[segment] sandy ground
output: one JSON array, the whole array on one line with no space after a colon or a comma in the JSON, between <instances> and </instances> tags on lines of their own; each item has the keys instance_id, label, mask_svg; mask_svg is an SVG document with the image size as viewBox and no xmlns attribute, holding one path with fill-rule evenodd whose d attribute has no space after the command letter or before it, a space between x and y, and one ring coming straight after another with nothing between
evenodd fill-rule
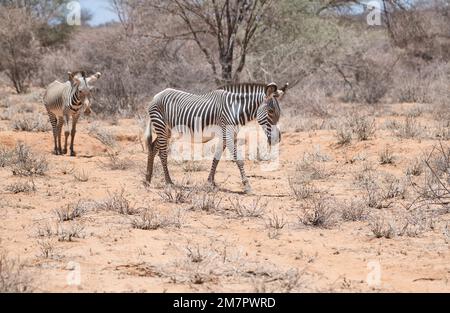
<instances>
[{"instance_id":1,"label":"sandy ground","mask_svg":"<svg viewBox=\"0 0 450 313\"><path fill-rule=\"evenodd\" d=\"M106 291L159 292L251 292L255 291L348 292L370 291L403 292L450 292L450 264L449 239L444 233L450 214L439 214L432 227L416 235L397 235L392 238L375 238L369 223L374 216L402 216L408 212L404 205L415 196L410 188L404 198L395 199L394 205L384 209L367 208L368 218L358 221L345 221L340 218L342 207L352 199L364 199L364 192L355 182L355 177L368 162L374 164L377 173L403 178L408 164L428 151L438 141L428 138L401 139L382 126L388 117L400 118L392 112L405 110L405 105L398 104L376 117L377 129L370 141L353 140L350 145L337 146L334 130L284 131L280 148L280 165L273 171L263 171L264 161L246 160L245 165L253 190L253 195L244 195L237 168L231 161L223 160L219 165L216 179L220 189L211 196L221 204L211 211L198 209L197 204L207 192L195 187L205 185L211 161L196 161L194 168L188 168L189 162L170 161L169 169L177 186L185 185L190 194L184 203L170 203L164 197L164 188L159 159L155 163L155 179L149 187L143 183L146 155L140 139L141 128L135 119L121 119L114 125L105 121L96 122L94 117L80 120L75 146L77 157L56 156L51 153L53 148L51 131L43 132L12 131L10 119L0 120L0 146L12 149L19 140L30 146L35 153L45 157L49 164L47 174L33 178L36 191L14 194L6 188L16 182L30 181L30 178L14 176L9 167L0 168L0 246L11 258L19 257L24 266L23 271L32 278L33 290L40 292L102 292ZM296 165L308 155L327 156L317 163L328 174L311 182L318 189L312 197L325 196L332 199L329 203L337 218L333 225L326 227L305 226L301 221L305 201L295 199L287 178L296 174ZM106 209L98 204L122 192L124 196L138 212L123 214ZM169 222L154 230L135 229L133 222L146 210ZM58 222L56 211L83 200L88 210L72 221ZM233 205L237 201L249 207L257 198L268 204L261 217L240 216ZM114 134L116 144L112 149L88 133L93 124ZM108 166L108 151L117 151L119 159L130 159L125 170L111 170ZM47 229L68 229L79 226L78 238L69 241L54 233L42 234ZM388 143L396 159L393 164L379 165L379 153ZM22 98L8 93L9 103L32 102L43 112L36 99ZM269 225L278 219L284 225L279 231ZM427 117L421 117L421 125L427 125ZM3 104L0 111L7 110L8 105Z\"/></svg>"}]
</instances>

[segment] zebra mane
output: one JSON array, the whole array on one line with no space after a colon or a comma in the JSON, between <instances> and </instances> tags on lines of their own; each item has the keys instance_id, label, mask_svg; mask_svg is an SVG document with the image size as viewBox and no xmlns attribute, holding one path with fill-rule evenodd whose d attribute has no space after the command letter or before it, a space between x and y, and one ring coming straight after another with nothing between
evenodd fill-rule
<instances>
[{"instance_id":1,"label":"zebra mane","mask_svg":"<svg viewBox=\"0 0 450 313\"><path fill-rule=\"evenodd\" d=\"M223 90L235 93L239 92L240 93L249 93L260 92L264 92L266 87L266 84L262 83L235 83L233 84L229 84L221 86L216 89L221 90Z\"/></svg>"}]
</instances>

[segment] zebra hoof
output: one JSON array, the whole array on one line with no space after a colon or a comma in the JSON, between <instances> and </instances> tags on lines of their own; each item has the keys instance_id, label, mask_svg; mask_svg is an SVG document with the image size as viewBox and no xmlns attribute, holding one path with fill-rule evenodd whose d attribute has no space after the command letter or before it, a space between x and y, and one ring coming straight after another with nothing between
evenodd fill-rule
<instances>
[{"instance_id":1,"label":"zebra hoof","mask_svg":"<svg viewBox=\"0 0 450 313\"><path fill-rule=\"evenodd\" d=\"M246 185L244 189L245 194L249 195L253 194L253 190L252 189L250 186L251 185Z\"/></svg>"},{"instance_id":2,"label":"zebra hoof","mask_svg":"<svg viewBox=\"0 0 450 313\"><path fill-rule=\"evenodd\" d=\"M70 156L75 157L76 155L77 154L73 151L71 151L70 154Z\"/></svg>"},{"instance_id":3,"label":"zebra hoof","mask_svg":"<svg viewBox=\"0 0 450 313\"><path fill-rule=\"evenodd\" d=\"M61 154L64 155L68 154L67 153L67 149L63 149Z\"/></svg>"}]
</instances>

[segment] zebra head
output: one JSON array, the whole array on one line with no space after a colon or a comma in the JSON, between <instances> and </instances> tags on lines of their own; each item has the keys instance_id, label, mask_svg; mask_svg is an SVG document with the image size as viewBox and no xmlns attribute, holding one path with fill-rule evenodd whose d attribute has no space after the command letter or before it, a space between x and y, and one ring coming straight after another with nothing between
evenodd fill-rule
<instances>
[{"instance_id":1,"label":"zebra head","mask_svg":"<svg viewBox=\"0 0 450 313\"><path fill-rule=\"evenodd\" d=\"M98 72L92 76L86 77L86 73L83 71L73 73L71 72L68 73L70 82L72 86L73 92L81 103L83 104L85 114L88 115L91 113L91 100L90 102L92 88L94 88L93 83L96 82L101 75L102 74Z\"/></svg>"},{"instance_id":2,"label":"zebra head","mask_svg":"<svg viewBox=\"0 0 450 313\"><path fill-rule=\"evenodd\" d=\"M258 109L257 114L257 120L260 125L263 129L267 137L269 145L275 145L281 141L281 134L279 129L277 126L280 116L281 110L279 105L279 101L283 96L288 86L288 83L280 90L275 83L271 83L266 86L265 91L265 97L263 102Z\"/></svg>"}]
</instances>

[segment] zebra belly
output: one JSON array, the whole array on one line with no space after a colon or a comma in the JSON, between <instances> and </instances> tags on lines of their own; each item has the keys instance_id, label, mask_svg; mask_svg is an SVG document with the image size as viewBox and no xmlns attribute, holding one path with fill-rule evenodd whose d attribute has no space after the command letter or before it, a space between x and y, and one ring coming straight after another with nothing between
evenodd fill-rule
<instances>
[{"instance_id":1,"label":"zebra belly","mask_svg":"<svg viewBox=\"0 0 450 313\"><path fill-rule=\"evenodd\" d=\"M171 132L172 134L172 138L176 139L180 139L192 142L193 143L205 143L210 141L216 138L222 138L222 133L221 128L215 125L213 126L208 126L201 130L199 129L194 129L182 126L174 127Z\"/></svg>"}]
</instances>

